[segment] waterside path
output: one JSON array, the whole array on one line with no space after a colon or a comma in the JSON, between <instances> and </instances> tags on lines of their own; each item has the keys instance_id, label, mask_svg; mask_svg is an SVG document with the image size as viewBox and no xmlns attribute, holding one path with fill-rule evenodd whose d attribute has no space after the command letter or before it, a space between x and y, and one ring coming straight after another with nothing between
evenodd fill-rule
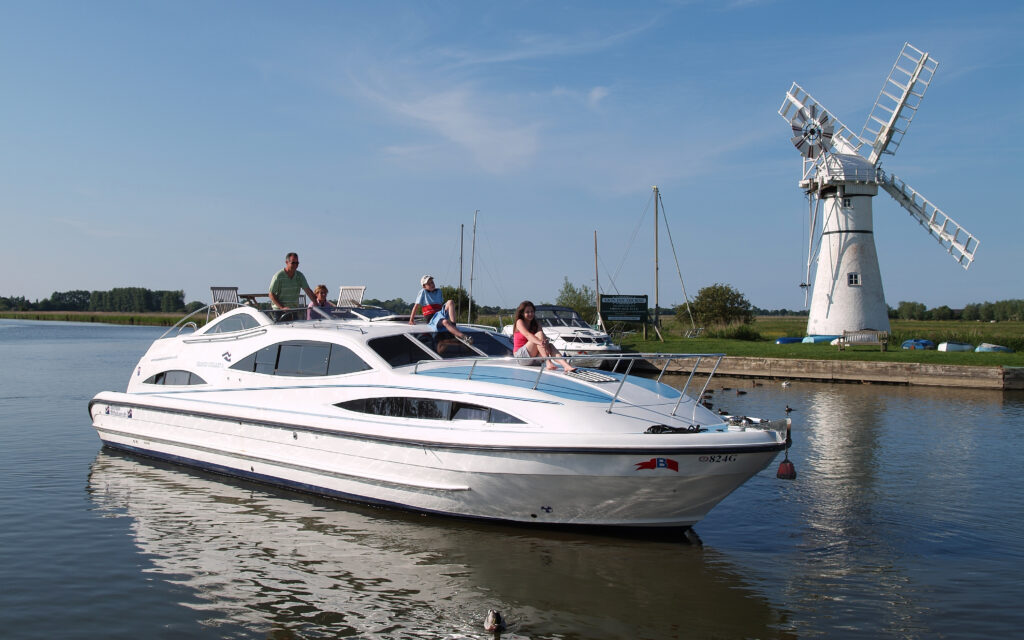
<instances>
[{"instance_id":1,"label":"waterside path","mask_svg":"<svg viewBox=\"0 0 1024 640\"><path fill-rule=\"evenodd\" d=\"M973 366L911 363L741 357L726 356L715 374L739 377L855 383L871 383L1003 390L1024 390L1024 367ZM672 362L667 370L673 372L689 371L685 362ZM709 373L712 363L702 362L697 370L703 373ZM652 358L651 364L660 369L665 363Z\"/></svg>"}]
</instances>

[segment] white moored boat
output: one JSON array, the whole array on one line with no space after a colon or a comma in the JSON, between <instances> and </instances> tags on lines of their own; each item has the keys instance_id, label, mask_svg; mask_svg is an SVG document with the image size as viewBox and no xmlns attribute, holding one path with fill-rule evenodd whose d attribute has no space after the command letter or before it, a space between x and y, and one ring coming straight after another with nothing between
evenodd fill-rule
<instances>
[{"instance_id":1,"label":"white moored boat","mask_svg":"<svg viewBox=\"0 0 1024 640\"><path fill-rule=\"evenodd\" d=\"M563 355L572 356L571 361L574 366L599 367L614 362L614 358L606 360L605 356L610 355L614 356L621 352L621 347L615 344L607 333L593 328L572 308L553 305L535 305L535 317L551 344ZM511 338L514 329L513 325L507 325L502 328L502 333Z\"/></svg>"},{"instance_id":2,"label":"white moored boat","mask_svg":"<svg viewBox=\"0 0 1024 640\"><path fill-rule=\"evenodd\" d=\"M554 373L519 364L502 335L466 328L471 345L424 326L383 318L359 309L338 309L315 320L297 320L239 305L196 329L189 315L155 342L135 367L126 392L100 392L88 403L93 424L105 445L201 468L338 498L439 514L526 523L619 526L689 526L766 465L785 447L788 421L726 420L665 383L630 373L643 354L618 355L617 372ZM721 355L659 355L660 362L692 362L689 387L698 363Z\"/></svg>"}]
</instances>

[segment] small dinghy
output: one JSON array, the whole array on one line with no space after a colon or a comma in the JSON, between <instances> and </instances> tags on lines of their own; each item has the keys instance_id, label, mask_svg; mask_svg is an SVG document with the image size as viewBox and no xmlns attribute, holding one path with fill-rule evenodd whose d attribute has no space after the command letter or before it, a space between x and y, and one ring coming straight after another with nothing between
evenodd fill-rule
<instances>
[{"instance_id":1,"label":"small dinghy","mask_svg":"<svg viewBox=\"0 0 1024 640\"><path fill-rule=\"evenodd\" d=\"M996 352L1013 353L1013 349L1009 348L1005 346L988 343L983 343L974 349L975 352Z\"/></svg>"},{"instance_id":2,"label":"small dinghy","mask_svg":"<svg viewBox=\"0 0 1024 640\"><path fill-rule=\"evenodd\" d=\"M933 341L926 339L909 339L902 343L901 348L907 350L935 350L935 344Z\"/></svg>"},{"instance_id":3,"label":"small dinghy","mask_svg":"<svg viewBox=\"0 0 1024 640\"><path fill-rule=\"evenodd\" d=\"M944 352L967 352L974 351L974 345L967 343L951 341L939 343L937 350Z\"/></svg>"}]
</instances>

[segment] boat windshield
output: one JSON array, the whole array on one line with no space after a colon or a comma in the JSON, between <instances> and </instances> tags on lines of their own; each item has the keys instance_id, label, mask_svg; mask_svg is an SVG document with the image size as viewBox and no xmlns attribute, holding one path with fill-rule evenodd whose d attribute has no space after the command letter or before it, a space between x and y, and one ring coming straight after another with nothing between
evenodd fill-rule
<instances>
[{"instance_id":1,"label":"boat windshield","mask_svg":"<svg viewBox=\"0 0 1024 640\"><path fill-rule=\"evenodd\" d=\"M476 350L482 351L486 356L505 357L510 357L512 353L511 346L507 344L507 338L499 334L482 331L471 331L463 328L464 333L472 340L472 348L458 339L452 334L446 331L440 332L423 332L412 335L429 349L446 359L473 357L481 355Z\"/></svg>"},{"instance_id":2,"label":"boat windshield","mask_svg":"<svg viewBox=\"0 0 1024 640\"><path fill-rule=\"evenodd\" d=\"M443 360L486 356L507 357L512 356L512 349L507 338L495 333L462 329L472 340L471 346L457 339L449 332L418 331L413 333L392 335L369 340L368 345L379 355L393 367L403 366L423 361L431 361L439 357Z\"/></svg>"},{"instance_id":3,"label":"boat windshield","mask_svg":"<svg viewBox=\"0 0 1024 640\"><path fill-rule=\"evenodd\" d=\"M395 314L390 310L373 307L332 307L326 308L314 307L279 310L268 310L264 312L273 319L275 323L299 322L308 320L371 320L391 317Z\"/></svg>"},{"instance_id":4,"label":"boat windshield","mask_svg":"<svg viewBox=\"0 0 1024 640\"><path fill-rule=\"evenodd\" d=\"M578 313L570 309L545 309L541 308L536 310L535 317L542 327L570 327L589 328Z\"/></svg>"}]
</instances>

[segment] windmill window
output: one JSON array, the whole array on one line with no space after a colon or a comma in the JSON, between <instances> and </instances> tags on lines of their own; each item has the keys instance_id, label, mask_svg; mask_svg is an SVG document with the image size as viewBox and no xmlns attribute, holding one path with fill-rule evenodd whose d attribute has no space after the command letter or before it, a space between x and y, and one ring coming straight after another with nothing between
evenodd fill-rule
<instances>
[{"instance_id":1,"label":"windmill window","mask_svg":"<svg viewBox=\"0 0 1024 640\"><path fill-rule=\"evenodd\" d=\"M846 197L842 199L842 206L845 208L850 208L852 205L852 199L848 197Z\"/></svg>"},{"instance_id":2,"label":"windmill window","mask_svg":"<svg viewBox=\"0 0 1024 640\"><path fill-rule=\"evenodd\" d=\"M847 273L848 286L860 286L861 282L859 273L855 272Z\"/></svg>"}]
</instances>

